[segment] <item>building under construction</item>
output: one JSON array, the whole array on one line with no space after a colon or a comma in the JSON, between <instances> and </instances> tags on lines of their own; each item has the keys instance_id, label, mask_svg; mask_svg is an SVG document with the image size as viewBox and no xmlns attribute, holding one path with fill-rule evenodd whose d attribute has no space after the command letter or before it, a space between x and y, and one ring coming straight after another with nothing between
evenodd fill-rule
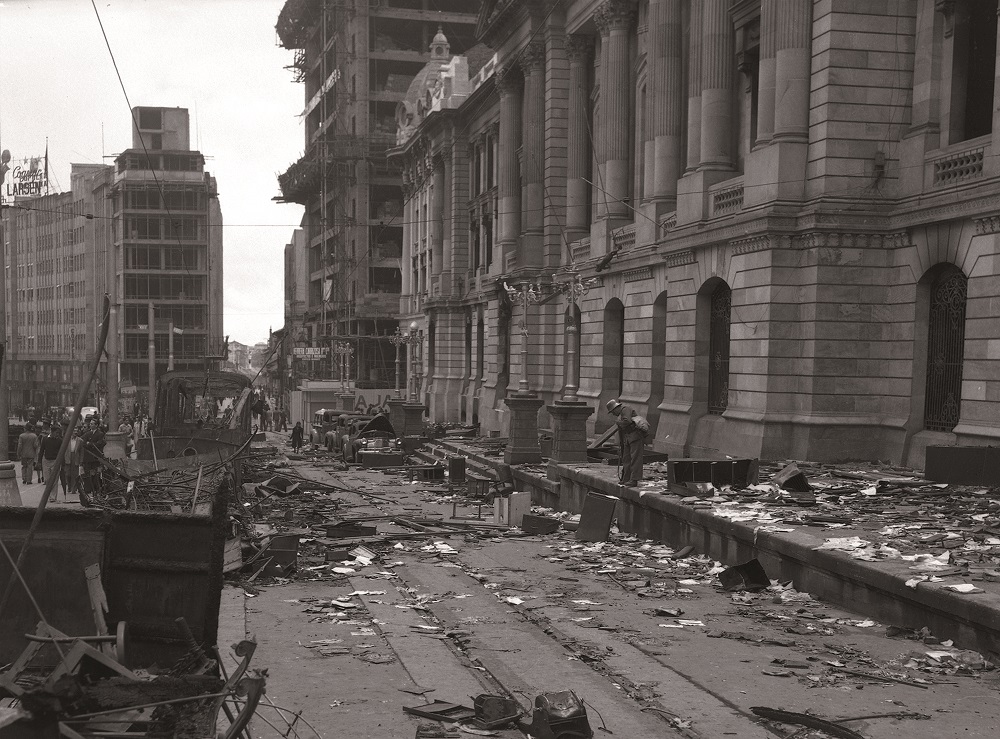
<instances>
[{"instance_id":1,"label":"building under construction","mask_svg":"<svg viewBox=\"0 0 1000 739\"><path fill-rule=\"evenodd\" d=\"M327 359L295 369L295 376L340 379L342 364L333 358L335 342L346 342L353 349L348 376L360 388L393 387L396 349L388 339L397 329L400 304L404 201L400 175L387 164L386 151L395 144L395 113L411 82L429 60L431 43L442 29L454 54L475 45L474 31L479 2L455 0L287 0L276 25L279 45L296 52L291 70L304 87L305 154L278 177L282 200L304 205L302 252L308 284L301 309L286 315L286 331L294 346L324 347Z\"/></svg>"}]
</instances>

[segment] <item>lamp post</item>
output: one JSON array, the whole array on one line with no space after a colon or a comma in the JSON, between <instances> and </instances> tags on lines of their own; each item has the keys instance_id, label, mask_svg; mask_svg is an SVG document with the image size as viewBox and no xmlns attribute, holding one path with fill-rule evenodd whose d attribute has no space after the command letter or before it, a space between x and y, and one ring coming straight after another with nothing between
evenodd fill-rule
<instances>
[{"instance_id":1,"label":"lamp post","mask_svg":"<svg viewBox=\"0 0 1000 739\"><path fill-rule=\"evenodd\" d=\"M353 354L353 347L347 342L335 342L333 349L333 353L338 359L340 368L341 382L341 389L342 393L346 393L347 389L347 378L350 358Z\"/></svg>"},{"instance_id":2,"label":"lamp post","mask_svg":"<svg viewBox=\"0 0 1000 739\"><path fill-rule=\"evenodd\" d=\"M408 335L403 334L397 325L395 333L389 339L391 343L395 346L395 394L397 398L401 398L401 346L408 343Z\"/></svg>"},{"instance_id":3,"label":"lamp post","mask_svg":"<svg viewBox=\"0 0 1000 739\"><path fill-rule=\"evenodd\" d=\"M570 321L566 322L564 341L565 364L568 370L563 390L562 401L569 403L578 401L580 363L580 335L577 319L577 301L587 293L599 281L595 278L581 278L575 264L571 264L565 272L553 275L552 289L556 292L563 292L568 295L571 309Z\"/></svg>"},{"instance_id":4,"label":"lamp post","mask_svg":"<svg viewBox=\"0 0 1000 739\"><path fill-rule=\"evenodd\" d=\"M521 325L521 346L520 350L521 368L521 376L519 380L518 394L530 394L530 388L528 378L528 329L527 318L529 305L538 303L541 298L541 283L535 283L525 280L512 286L504 281L503 286L512 305L518 305L523 306Z\"/></svg>"},{"instance_id":5,"label":"lamp post","mask_svg":"<svg viewBox=\"0 0 1000 739\"><path fill-rule=\"evenodd\" d=\"M410 355L410 390L409 397L410 403L418 403L418 344L420 340L418 333L418 325L416 321L412 321L409 327L409 333L407 339Z\"/></svg>"}]
</instances>

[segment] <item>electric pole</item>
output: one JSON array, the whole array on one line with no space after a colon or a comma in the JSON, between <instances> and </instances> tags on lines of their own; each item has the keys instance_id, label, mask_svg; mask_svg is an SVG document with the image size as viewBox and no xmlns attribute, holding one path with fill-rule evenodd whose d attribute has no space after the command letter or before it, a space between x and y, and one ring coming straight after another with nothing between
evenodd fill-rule
<instances>
[{"instance_id":1,"label":"electric pole","mask_svg":"<svg viewBox=\"0 0 1000 739\"><path fill-rule=\"evenodd\" d=\"M9 455L9 395L5 357L8 344L6 314L6 278L0 285L0 329L3 333L3 338L0 342L0 442L2 446L0 450L0 461L9 461ZM4 208L0 205L0 275L5 274L6 256L6 238L4 212ZM0 188L2 188L9 166L11 155L5 148L0 155Z\"/></svg>"}]
</instances>

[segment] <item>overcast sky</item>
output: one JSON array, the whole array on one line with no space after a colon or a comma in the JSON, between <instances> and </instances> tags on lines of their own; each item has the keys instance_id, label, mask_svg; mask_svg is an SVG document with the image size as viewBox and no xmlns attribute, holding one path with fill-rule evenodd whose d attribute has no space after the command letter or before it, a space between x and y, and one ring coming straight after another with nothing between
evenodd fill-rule
<instances>
[{"instance_id":1,"label":"overcast sky","mask_svg":"<svg viewBox=\"0 0 1000 739\"><path fill-rule=\"evenodd\" d=\"M283 325L282 252L302 214L301 206L272 203L271 198L279 192L275 176L301 155L304 135L298 114L303 108L303 88L284 67L292 62L292 53L277 46L274 27L284 0L97 0L97 7L132 106L186 107L190 110L192 148L200 148L207 158L206 167L217 178L225 228L225 333L248 345L267 339L268 329ZM48 137L51 189L69 190L71 162L99 162L131 146L130 113L90 0L0 0L0 146L10 150L15 159L43 154Z\"/></svg>"}]
</instances>

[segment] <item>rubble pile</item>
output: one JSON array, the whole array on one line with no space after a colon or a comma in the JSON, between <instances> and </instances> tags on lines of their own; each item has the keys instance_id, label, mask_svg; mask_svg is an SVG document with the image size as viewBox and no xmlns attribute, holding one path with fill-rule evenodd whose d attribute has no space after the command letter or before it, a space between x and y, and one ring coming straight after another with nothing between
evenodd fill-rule
<instances>
[{"instance_id":1,"label":"rubble pile","mask_svg":"<svg viewBox=\"0 0 1000 739\"><path fill-rule=\"evenodd\" d=\"M195 641L183 617L176 620L179 638L188 643L188 650L173 666L166 668L130 669L126 666L130 645L128 623L118 622L115 634L108 634L103 606L106 600L98 575L91 577L95 635L70 636L40 620L33 633L25 635L26 645L19 657L0 672L0 736L8 726L15 736L27 736L19 731L54 731L53 735L80 737L100 736L167 737L215 736L221 714L230 720L225 737L237 737L254 714L265 690L265 673L248 668L257 644L249 640L233 646L237 656L242 658L235 670L227 675L217 648L212 657Z\"/></svg>"}]
</instances>

